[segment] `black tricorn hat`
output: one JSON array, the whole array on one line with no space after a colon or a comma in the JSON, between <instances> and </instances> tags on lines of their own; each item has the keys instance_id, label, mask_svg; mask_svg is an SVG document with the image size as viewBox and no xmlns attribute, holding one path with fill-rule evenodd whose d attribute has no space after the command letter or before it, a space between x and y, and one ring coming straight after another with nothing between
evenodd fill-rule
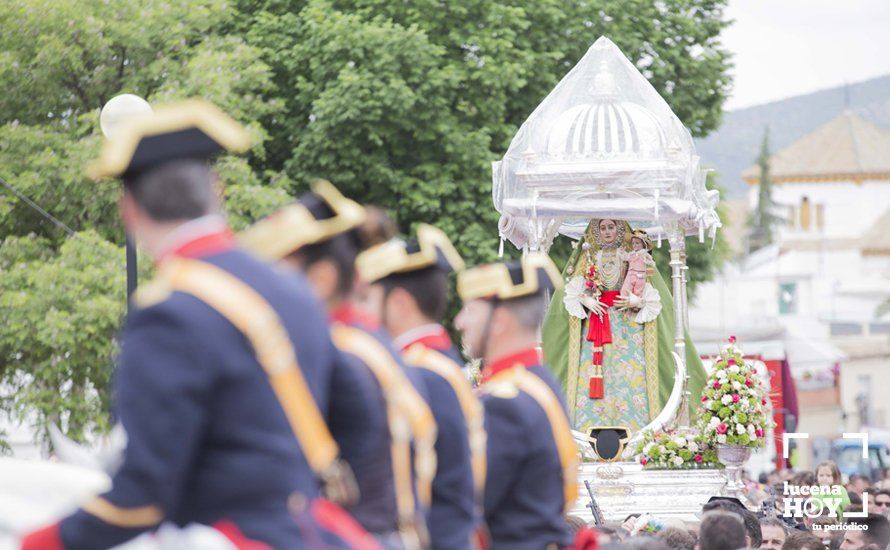
<instances>
[{"instance_id":1,"label":"black tricorn hat","mask_svg":"<svg viewBox=\"0 0 890 550\"><path fill-rule=\"evenodd\" d=\"M518 261L492 263L465 270L459 274L457 283L458 293L464 301L478 299L495 298L504 300L529 296L543 292L561 289L563 285L562 277L555 265L549 257L540 253L530 253Z\"/></svg>"},{"instance_id":2,"label":"black tricorn hat","mask_svg":"<svg viewBox=\"0 0 890 550\"><path fill-rule=\"evenodd\" d=\"M373 283L391 275L414 272L430 268L438 268L445 272L460 271L464 268L464 262L446 234L436 227L426 224L418 224L416 240L407 242L399 239L393 239L375 246L363 252L357 257L356 265L360 278L369 283Z\"/></svg>"},{"instance_id":3,"label":"black tricorn hat","mask_svg":"<svg viewBox=\"0 0 890 550\"><path fill-rule=\"evenodd\" d=\"M285 206L241 232L238 237L243 247L260 257L269 260L279 260L306 246L323 242L357 227L365 221L365 209L358 203L345 197L327 180L316 180L312 185L312 191L303 195L299 200Z\"/></svg>"},{"instance_id":4,"label":"black tricorn hat","mask_svg":"<svg viewBox=\"0 0 890 550\"><path fill-rule=\"evenodd\" d=\"M106 140L99 158L88 167L87 174L94 179L122 177L125 182L146 170L174 160L191 159L207 161L224 152L244 153L252 144L250 136L242 126L212 104L201 100L189 100L184 102L159 107L152 113L138 116L124 123L113 138Z\"/></svg>"}]
</instances>

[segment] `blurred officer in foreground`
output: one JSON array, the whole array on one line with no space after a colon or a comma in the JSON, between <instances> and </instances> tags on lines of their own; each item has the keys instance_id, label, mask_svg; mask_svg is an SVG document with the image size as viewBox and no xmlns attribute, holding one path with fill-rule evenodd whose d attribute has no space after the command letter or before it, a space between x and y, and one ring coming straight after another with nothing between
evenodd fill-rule
<instances>
[{"instance_id":1,"label":"blurred officer in foreground","mask_svg":"<svg viewBox=\"0 0 890 550\"><path fill-rule=\"evenodd\" d=\"M461 272L458 276L458 291L464 305L454 322L464 339L465 348L471 356L483 360L482 398L487 436L487 476L484 495L484 516L493 549L525 549L562 548L573 542L563 515L576 499L577 452L558 385L543 365L536 347L538 329L545 313L547 294L563 283L560 274L549 258L539 254L530 254L520 261L486 265Z\"/></svg>"},{"instance_id":2,"label":"blurred officer in foreground","mask_svg":"<svg viewBox=\"0 0 890 550\"><path fill-rule=\"evenodd\" d=\"M481 407L461 369L461 363L446 330L440 323L446 312L449 273L463 269L463 261L446 235L435 227L419 224L416 241L410 243L395 238L359 254L357 265L360 277L369 287L366 292L366 305L380 320L409 365L418 367L430 397L429 403L438 427L437 453L438 467L434 482L429 522L432 547L438 549L465 549L471 547L471 536L479 522L477 495L481 493L485 469L485 439Z\"/></svg>"},{"instance_id":3,"label":"blurred officer in foreground","mask_svg":"<svg viewBox=\"0 0 890 550\"><path fill-rule=\"evenodd\" d=\"M209 104L193 100L133 121L108 143L90 173L95 177L121 177L124 185L119 211L127 231L156 262L157 278L138 289L124 329L114 386L116 413L128 436L123 461L108 492L88 501L69 517L24 538L24 549L98 549L112 547L168 521L180 526L194 523L216 527L239 548L304 548L304 534L288 511L288 500L294 495L311 502L319 493L319 483L307 460L316 449L302 451L293 419L301 418L321 447L327 430L318 411L327 407L332 365L338 354L331 341L322 308L304 280L283 276L239 249L218 210L216 180L208 161L222 151L244 152L249 146L249 136L238 124ZM303 393L292 393L297 381Z\"/></svg>"},{"instance_id":4,"label":"blurred officer in foreground","mask_svg":"<svg viewBox=\"0 0 890 550\"><path fill-rule=\"evenodd\" d=\"M423 515L418 510L429 506L432 480L436 466L435 446L436 424L423 396L423 384L411 370L404 367L374 318L358 310L352 302L356 257L364 245L359 229L365 220L365 211L360 205L344 197L328 182L319 181L296 202L260 221L240 235L241 243L265 259L281 260L283 265L306 276L327 307L334 344L354 359L353 368L336 371L329 422L336 439L340 442L344 459L351 465L359 485L360 501L348 511L387 548L421 548L427 545L428 537Z\"/></svg>"}]
</instances>

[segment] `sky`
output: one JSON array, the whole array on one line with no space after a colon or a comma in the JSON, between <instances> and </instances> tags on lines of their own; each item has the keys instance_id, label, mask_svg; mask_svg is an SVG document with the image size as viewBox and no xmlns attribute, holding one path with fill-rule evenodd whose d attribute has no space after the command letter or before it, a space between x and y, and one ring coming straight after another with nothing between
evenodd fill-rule
<instances>
[{"instance_id":1,"label":"sky","mask_svg":"<svg viewBox=\"0 0 890 550\"><path fill-rule=\"evenodd\" d=\"M728 111L890 74L890 0L730 0L725 16L735 22L723 32L723 44L734 56L734 88L725 106Z\"/></svg>"}]
</instances>

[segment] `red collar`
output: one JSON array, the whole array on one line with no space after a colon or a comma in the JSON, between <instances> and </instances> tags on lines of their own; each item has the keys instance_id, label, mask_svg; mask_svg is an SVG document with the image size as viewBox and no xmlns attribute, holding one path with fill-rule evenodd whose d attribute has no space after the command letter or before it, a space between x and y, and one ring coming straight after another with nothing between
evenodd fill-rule
<instances>
[{"instance_id":1,"label":"red collar","mask_svg":"<svg viewBox=\"0 0 890 550\"><path fill-rule=\"evenodd\" d=\"M404 341L400 337L393 340L397 342L401 351L405 351L409 347L415 344L421 344L428 348L438 351L446 351L452 348L452 341L446 329L440 325L435 325L435 328L430 327L430 331L423 334L419 334L414 338Z\"/></svg>"},{"instance_id":2,"label":"red collar","mask_svg":"<svg viewBox=\"0 0 890 550\"><path fill-rule=\"evenodd\" d=\"M377 319L366 311L361 310L349 301L343 301L329 312L329 317L332 322L338 322L347 325L353 326L358 325L362 328L370 330L376 330L380 327Z\"/></svg>"},{"instance_id":3,"label":"red collar","mask_svg":"<svg viewBox=\"0 0 890 550\"><path fill-rule=\"evenodd\" d=\"M176 257L199 258L220 253L233 249L235 245L234 236L227 226L223 217L215 214L209 214L183 223L168 233L159 245L160 249L155 260L158 264L170 257Z\"/></svg>"},{"instance_id":4,"label":"red collar","mask_svg":"<svg viewBox=\"0 0 890 550\"><path fill-rule=\"evenodd\" d=\"M231 230L227 228L222 230L202 235L180 245L169 252L166 256L171 256L191 258L199 258L228 251L235 247L235 241L234 236Z\"/></svg>"},{"instance_id":5,"label":"red collar","mask_svg":"<svg viewBox=\"0 0 890 550\"><path fill-rule=\"evenodd\" d=\"M499 372L513 367L519 365L526 367L536 366L541 364L541 359L538 350L534 348L527 348L527 349L502 357L492 362L484 368L483 375L483 383L486 382Z\"/></svg>"}]
</instances>

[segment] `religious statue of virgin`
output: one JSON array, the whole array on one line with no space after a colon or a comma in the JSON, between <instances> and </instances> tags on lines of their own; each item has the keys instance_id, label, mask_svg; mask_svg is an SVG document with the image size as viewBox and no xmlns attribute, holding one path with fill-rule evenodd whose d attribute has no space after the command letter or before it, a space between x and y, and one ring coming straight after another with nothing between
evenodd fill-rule
<instances>
[{"instance_id":1,"label":"religious statue of virgin","mask_svg":"<svg viewBox=\"0 0 890 550\"><path fill-rule=\"evenodd\" d=\"M645 232L632 232L627 222L608 219L592 220L566 265L564 272L566 280L565 290L554 294L543 329L544 359L564 385L573 428L586 433L597 427L622 427L633 433L646 425L661 412L674 384L675 370L672 357L674 326L671 294L645 250L652 246ZM687 334L686 348L689 389L693 396L699 396L706 377L701 362Z\"/></svg>"}]
</instances>

